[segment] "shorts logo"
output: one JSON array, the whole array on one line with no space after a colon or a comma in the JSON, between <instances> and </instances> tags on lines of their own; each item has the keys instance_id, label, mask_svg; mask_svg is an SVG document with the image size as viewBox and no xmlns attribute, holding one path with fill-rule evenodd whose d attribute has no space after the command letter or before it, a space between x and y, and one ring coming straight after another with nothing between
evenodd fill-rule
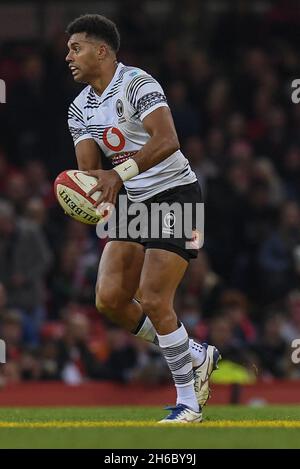
<instances>
[{"instance_id":1,"label":"shorts logo","mask_svg":"<svg viewBox=\"0 0 300 469\"><path fill-rule=\"evenodd\" d=\"M176 220L175 214L171 212L168 212L164 217L164 227L162 231L164 233L170 234L174 234L174 227Z\"/></svg>"},{"instance_id":2,"label":"shorts logo","mask_svg":"<svg viewBox=\"0 0 300 469\"><path fill-rule=\"evenodd\" d=\"M118 117L121 117L122 116L124 112L124 108L123 103L119 98L116 102L116 110Z\"/></svg>"}]
</instances>

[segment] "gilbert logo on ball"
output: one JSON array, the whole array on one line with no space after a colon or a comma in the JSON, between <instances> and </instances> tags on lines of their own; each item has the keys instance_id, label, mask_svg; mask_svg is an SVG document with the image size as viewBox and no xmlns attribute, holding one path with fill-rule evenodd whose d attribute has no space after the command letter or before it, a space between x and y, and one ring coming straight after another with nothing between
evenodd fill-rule
<instances>
[{"instance_id":1,"label":"gilbert logo on ball","mask_svg":"<svg viewBox=\"0 0 300 469\"><path fill-rule=\"evenodd\" d=\"M100 213L93 204L101 196L100 192L96 192L91 196L87 196L87 194L97 183L97 179L94 177L89 175L82 171L74 170L66 170L59 174L56 179L54 185L55 194L59 203L67 214L73 218L85 224L95 225L99 222L105 222L109 215L109 211L104 209Z\"/></svg>"}]
</instances>

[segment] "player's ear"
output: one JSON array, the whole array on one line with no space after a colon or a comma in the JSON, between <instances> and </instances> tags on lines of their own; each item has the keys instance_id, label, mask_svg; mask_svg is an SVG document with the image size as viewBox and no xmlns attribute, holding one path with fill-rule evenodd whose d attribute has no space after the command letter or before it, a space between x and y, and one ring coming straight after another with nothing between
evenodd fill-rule
<instances>
[{"instance_id":1,"label":"player's ear","mask_svg":"<svg viewBox=\"0 0 300 469\"><path fill-rule=\"evenodd\" d=\"M97 48L97 52L98 60L101 61L106 57L108 50L107 52L107 47L104 43L100 43Z\"/></svg>"}]
</instances>

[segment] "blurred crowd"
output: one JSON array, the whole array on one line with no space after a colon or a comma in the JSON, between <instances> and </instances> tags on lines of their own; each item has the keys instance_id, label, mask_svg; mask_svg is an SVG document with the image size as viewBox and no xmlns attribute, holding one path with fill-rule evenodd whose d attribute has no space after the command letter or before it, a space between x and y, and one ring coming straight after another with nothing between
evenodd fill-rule
<instances>
[{"instance_id":1,"label":"blurred crowd","mask_svg":"<svg viewBox=\"0 0 300 469\"><path fill-rule=\"evenodd\" d=\"M252 10L247 8L248 2L234 2L236 8L211 12L203 11L195 1L177 2L178 14L159 15L145 9L142 2L126 1L127 8L119 10L115 17L123 38L119 61L145 69L161 82L171 108L183 151L195 171L201 185L205 202L205 244L197 260L191 262L176 297L176 310L191 335L201 341L212 343L220 349L224 361L241 368L250 375L264 379L300 377L300 368L291 361L292 341L300 336L300 105L292 103L292 81L300 76L300 57L297 49L300 14L296 1L288 0ZM23 380L62 380L73 385L89 379L111 379L121 382L141 382L155 385L170 381L169 372L158 350L117 328L99 315L94 306L94 290L99 260L106 241L97 238L95 230L66 217L54 198L53 180L60 171L75 167L75 155L67 125L67 107L81 89L73 80L64 62L67 38L62 30L49 40L8 42L0 45L0 76L7 84L7 104L0 104L0 337L6 341L8 362L0 367L0 385Z\"/></svg>"}]
</instances>

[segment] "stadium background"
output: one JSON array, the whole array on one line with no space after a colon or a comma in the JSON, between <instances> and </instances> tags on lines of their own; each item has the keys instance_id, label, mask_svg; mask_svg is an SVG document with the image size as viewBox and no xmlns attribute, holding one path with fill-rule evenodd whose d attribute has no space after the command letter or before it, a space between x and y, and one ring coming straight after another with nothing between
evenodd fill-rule
<instances>
[{"instance_id":1,"label":"stadium background","mask_svg":"<svg viewBox=\"0 0 300 469\"><path fill-rule=\"evenodd\" d=\"M298 1L278 1L130 1L90 2L0 3L0 75L7 87L7 103L0 105L0 335L7 345L7 363L0 366L0 386L5 387L23 382L60 381L71 384L110 380L122 384L159 386L170 382L169 373L160 355L155 349L116 328L97 313L94 306L94 287L99 259L105 243L97 238L94 230L65 217L55 200L52 187L55 176L62 170L75 167L75 155L67 124L67 107L82 88L73 81L64 60L67 49L64 28L71 19L85 12L106 14L116 21L121 32L122 44L119 61L146 69L161 82L171 108L183 151L190 161L203 189L206 205L205 245L197 261L192 262L176 298L176 309L191 335L216 345L223 354L223 366L215 377L219 382L270 383L275 379L296 380L300 378L300 365L291 363L292 340L300 337L300 107L291 100L293 78L300 78L299 37L300 15Z\"/></svg>"}]
</instances>

